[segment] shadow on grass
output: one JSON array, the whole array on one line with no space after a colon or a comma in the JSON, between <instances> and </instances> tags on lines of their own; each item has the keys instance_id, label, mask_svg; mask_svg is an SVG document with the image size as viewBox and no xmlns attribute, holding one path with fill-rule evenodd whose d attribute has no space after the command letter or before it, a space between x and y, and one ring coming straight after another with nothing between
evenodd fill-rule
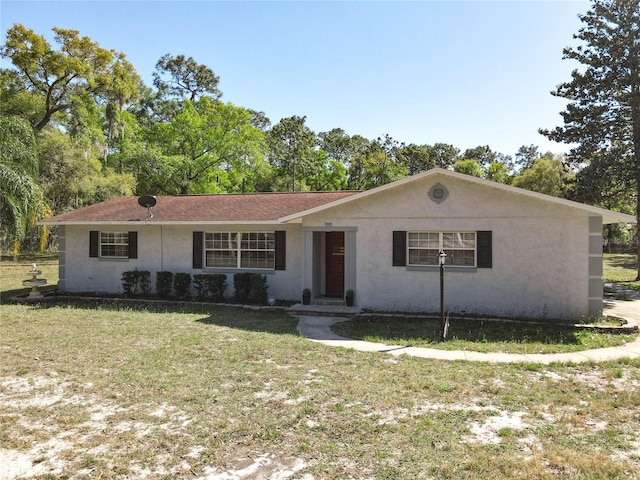
<instances>
[{"instance_id":1,"label":"shadow on grass","mask_svg":"<svg viewBox=\"0 0 640 480\"><path fill-rule=\"evenodd\" d=\"M30 287L22 287L22 288L0 291L0 304L5 304L10 302L13 297L19 297L23 298L26 297L30 290ZM52 294L57 290L57 283L53 285L46 285L38 288L43 295ZM27 277L25 274L25 280Z\"/></svg>"},{"instance_id":2,"label":"shadow on grass","mask_svg":"<svg viewBox=\"0 0 640 480\"><path fill-rule=\"evenodd\" d=\"M15 261L13 255L0 255L0 262L9 265L17 265L37 263L38 264L58 264L58 252L29 252L25 253L20 253Z\"/></svg>"},{"instance_id":3,"label":"shadow on grass","mask_svg":"<svg viewBox=\"0 0 640 480\"><path fill-rule=\"evenodd\" d=\"M207 325L213 325L255 332L283 335L289 334L298 336L297 328L298 320L282 311L248 310L239 308L238 309L228 307L223 311L213 311L209 317L197 320L197 321Z\"/></svg>"},{"instance_id":4,"label":"shadow on grass","mask_svg":"<svg viewBox=\"0 0 640 480\"><path fill-rule=\"evenodd\" d=\"M187 314L201 316L194 321L207 325L214 325L254 332L277 334L293 334L298 335L296 328L298 321L281 309L235 307L210 303L185 302L173 301L155 301L147 299L126 299L108 298L100 299L71 296L58 296L39 301L24 303L35 309L47 309L60 307L60 306L94 311L97 316L101 311L118 312L132 312L166 314ZM24 294L24 290L20 290L19 293Z\"/></svg>"},{"instance_id":5,"label":"shadow on grass","mask_svg":"<svg viewBox=\"0 0 640 480\"><path fill-rule=\"evenodd\" d=\"M552 325L535 325L518 322L507 322L483 320L451 319L447 337L448 341L456 340L474 343L507 343L530 344L539 343L553 345L561 344L566 345L579 345L578 331L570 326ZM386 343L399 343L410 346L442 345L441 336L442 331L440 319L371 317L373 318L358 318L352 321L337 323L332 326L332 331L337 334L346 337L360 340L379 341Z\"/></svg>"},{"instance_id":6,"label":"shadow on grass","mask_svg":"<svg viewBox=\"0 0 640 480\"><path fill-rule=\"evenodd\" d=\"M635 256L631 255L611 255L607 260L607 261L611 267L627 269L635 273L637 269L638 264Z\"/></svg>"}]
</instances>

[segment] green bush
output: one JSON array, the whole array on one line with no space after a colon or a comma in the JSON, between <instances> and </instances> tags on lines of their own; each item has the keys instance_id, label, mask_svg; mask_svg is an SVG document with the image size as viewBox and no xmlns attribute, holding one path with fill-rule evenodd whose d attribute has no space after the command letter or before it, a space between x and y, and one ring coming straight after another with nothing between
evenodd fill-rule
<instances>
[{"instance_id":1,"label":"green bush","mask_svg":"<svg viewBox=\"0 0 640 480\"><path fill-rule=\"evenodd\" d=\"M206 274L194 274L193 278L193 282L196 290L197 299L202 301L207 299L208 295L206 284Z\"/></svg>"},{"instance_id":2,"label":"green bush","mask_svg":"<svg viewBox=\"0 0 640 480\"><path fill-rule=\"evenodd\" d=\"M137 285L140 287L141 294L145 296L149 296L151 290L150 271L140 271L139 273Z\"/></svg>"},{"instance_id":3,"label":"green bush","mask_svg":"<svg viewBox=\"0 0 640 480\"><path fill-rule=\"evenodd\" d=\"M199 300L205 300L210 299L215 302L219 302L224 301L224 294L226 290L226 275L222 274L196 274L193 278Z\"/></svg>"},{"instance_id":4,"label":"green bush","mask_svg":"<svg viewBox=\"0 0 640 480\"><path fill-rule=\"evenodd\" d=\"M138 271L137 269L132 271L126 271L122 273L122 285L125 296L137 295L139 288L142 295L149 295L150 291L150 271Z\"/></svg>"},{"instance_id":5,"label":"green bush","mask_svg":"<svg viewBox=\"0 0 640 480\"><path fill-rule=\"evenodd\" d=\"M122 285L125 296L129 297L129 296L133 295L136 289L137 279L137 271L126 271L122 273Z\"/></svg>"},{"instance_id":6,"label":"green bush","mask_svg":"<svg viewBox=\"0 0 640 480\"><path fill-rule=\"evenodd\" d=\"M242 303L267 304L268 289L266 276L261 274L245 273L239 273L234 275L234 287L235 291L234 296L235 302Z\"/></svg>"},{"instance_id":7,"label":"green bush","mask_svg":"<svg viewBox=\"0 0 640 480\"><path fill-rule=\"evenodd\" d=\"M177 297L182 300L190 297L190 290L191 278L190 274L186 273L175 273L173 279L173 286Z\"/></svg>"},{"instance_id":8,"label":"green bush","mask_svg":"<svg viewBox=\"0 0 640 480\"><path fill-rule=\"evenodd\" d=\"M168 271L160 271L156 273L156 293L159 298L164 299L169 298L171 291L173 280L173 273Z\"/></svg>"},{"instance_id":9,"label":"green bush","mask_svg":"<svg viewBox=\"0 0 640 480\"><path fill-rule=\"evenodd\" d=\"M262 304L266 305L268 301L268 291L267 278L265 275L257 274L251 274L250 280L250 284L249 303Z\"/></svg>"},{"instance_id":10,"label":"green bush","mask_svg":"<svg viewBox=\"0 0 640 480\"><path fill-rule=\"evenodd\" d=\"M238 303L246 303L248 300L250 292L250 273L236 273L234 276L234 300Z\"/></svg>"}]
</instances>

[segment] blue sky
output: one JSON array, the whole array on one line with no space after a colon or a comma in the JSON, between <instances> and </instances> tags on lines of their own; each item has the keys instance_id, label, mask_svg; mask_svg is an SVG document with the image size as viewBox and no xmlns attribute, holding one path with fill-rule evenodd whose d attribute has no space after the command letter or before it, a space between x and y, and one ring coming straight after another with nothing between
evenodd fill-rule
<instances>
[{"instance_id":1,"label":"blue sky","mask_svg":"<svg viewBox=\"0 0 640 480\"><path fill-rule=\"evenodd\" d=\"M307 116L307 125L317 133L339 127L351 135L358 134L372 139L387 133L400 142L421 144L450 143L463 150L485 144L499 152L513 155L521 145L538 145L542 151L565 152L568 146L551 142L536 132L539 127L551 128L562 123L560 113L567 104L549 93L556 85L570 79L570 72L580 65L562 58L562 48L574 44L573 35L581 26L578 16L589 10L589 1L416 1L404 2L360 1L356 2L176 1L0 1L0 26L3 37L10 26L19 22L52 40L51 27L74 28L106 48L124 52L148 86L156 63L163 54L192 56L197 62L209 66L219 77L224 101L265 112L273 124L290 115ZM10 67L4 59L1 66Z\"/></svg>"}]
</instances>

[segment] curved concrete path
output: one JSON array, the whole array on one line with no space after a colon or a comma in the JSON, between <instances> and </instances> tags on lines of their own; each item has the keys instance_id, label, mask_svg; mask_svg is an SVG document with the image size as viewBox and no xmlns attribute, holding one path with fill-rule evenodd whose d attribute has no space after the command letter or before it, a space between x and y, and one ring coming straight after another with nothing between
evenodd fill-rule
<instances>
[{"instance_id":1,"label":"curved concrete path","mask_svg":"<svg viewBox=\"0 0 640 480\"><path fill-rule=\"evenodd\" d=\"M345 317L329 317L305 315L299 315L299 323L297 327L299 333L310 340L330 346L348 348L363 351L385 353L395 356L406 355L430 359L480 361L495 363L514 363L519 362L548 364L556 362L570 362L575 363L612 360L623 358L640 358L640 336L634 341L620 346L566 353L546 354L483 353L471 351L452 351L429 348L412 347L397 345L388 345L351 339L339 336L333 333L330 328L332 324L346 320ZM640 298L629 301L611 300L605 300L604 314L624 318L631 324L640 324Z\"/></svg>"}]
</instances>

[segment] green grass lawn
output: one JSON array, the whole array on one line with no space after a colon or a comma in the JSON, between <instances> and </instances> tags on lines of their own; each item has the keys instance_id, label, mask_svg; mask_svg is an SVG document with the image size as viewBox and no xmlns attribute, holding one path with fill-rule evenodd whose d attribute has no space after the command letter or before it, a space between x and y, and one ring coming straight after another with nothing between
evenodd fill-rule
<instances>
[{"instance_id":1,"label":"green grass lawn","mask_svg":"<svg viewBox=\"0 0 640 480\"><path fill-rule=\"evenodd\" d=\"M200 306L150 307L87 303L83 305L16 305L0 304L0 472L20 462L34 478L210 479L217 478L365 479L640 479L640 360L571 365L495 364L438 361L355 351L316 344L297 335L297 320L284 313ZM23 275L1 265L2 290L15 288L6 273L21 279ZM43 263L43 277L55 279Z\"/></svg>"},{"instance_id":2,"label":"green grass lawn","mask_svg":"<svg viewBox=\"0 0 640 480\"><path fill-rule=\"evenodd\" d=\"M607 281L618 283L628 288L640 291L640 281L636 281L638 264L637 261L637 256L626 254L604 254L604 267L603 278Z\"/></svg>"},{"instance_id":3,"label":"green grass lawn","mask_svg":"<svg viewBox=\"0 0 640 480\"><path fill-rule=\"evenodd\" d=\"M607 333L550 324L542 325L473 319L451 318L446 342L441 341L442 328L440 318L404 318L381 316L368 316L332 325L332 332L345 337L393 345L434 348L446 350L462 350L484 352L531 353L560 353L622 345L637 338L638 333Z\"/></svg>"},{"instance_id":4,"label":"green grass lawn","mask_svg":"<svg viewBox=\"0 0 640 480\"><path fill-rule=\"evenodd\" d=\"M392 357L318 345L296 335L296 320L285 314L215 308L130 308L108 305L74 306L2 305L1 310L0 369L0 448L30 458L40 478L205 478L209 475L240 472L252 465L268 478L275 470L296 472L291 478L312 479L378 478L383 479L446 479L511 478L622 479L637 478L640 471L640 421L640 360L580 365L495 365Z\"/></svg>"},{"instance_id":5,"label":"green grass lawn","mask_svg":"<svg viewBox=\"0 0 640 480\"><path fill-rule=\"evenodd\" d=\"M351 338L380 343L419 346L449 350L466 350L484 352L531 353L559 353L621 345L637 338L638 334L601 333L551 325L528 325L524 323L508 323L474 319L451 319L448 339L444 343L440 339L442 330L439 318L374 317L362 317L352 321L335 324L331 328L336 334ZM622 255L604 254L604 279L618 283L626 287L640 290L640 282L634 281L637 273L637 258L632 255ZM575 319L575 323L581 323L583 319Z\"/></svg>"},{"instance_id":6,"label":"green grass lawn","mask_svg":"<svg viewBox=\"0 0 640 480\"><path fill-rule=\"evenodd\" d=\"M3 255L0 260L0 303L4 303L8 302L11 296L25 294L30 290L26 287L22 286L22 281L31 278L26 272L32 269L32 264L36 263L38 269L42 271L42 275L38 278L45 278L48 284L40 290L44 292L56 290L58 281L58 258L57 253L44 253L40 254L21 254L15 263L11 257Z\"/></svg>"}]
</instances>

